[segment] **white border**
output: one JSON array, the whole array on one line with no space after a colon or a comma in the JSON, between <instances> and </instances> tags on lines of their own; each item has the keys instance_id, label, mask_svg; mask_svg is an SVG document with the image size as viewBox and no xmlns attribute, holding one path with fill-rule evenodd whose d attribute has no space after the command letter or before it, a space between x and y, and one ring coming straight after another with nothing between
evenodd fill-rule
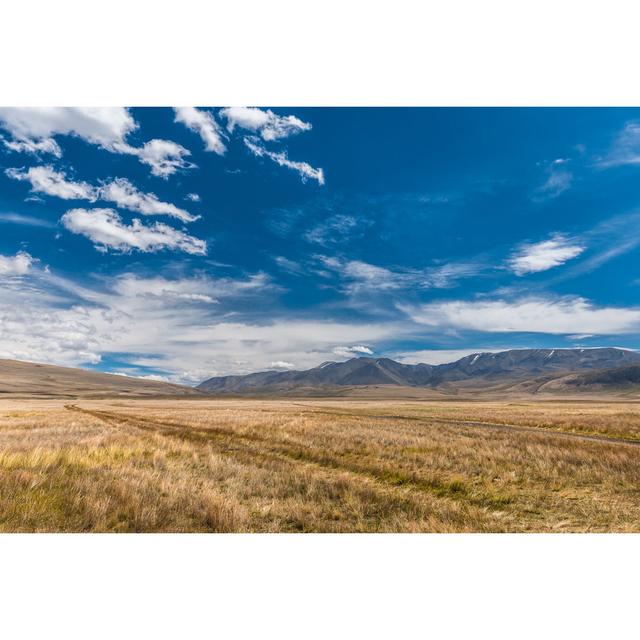
<instances>
[{"instance_id":1,"label":"white border","mask_svg":"<svg viewBox=\"0 0 640 640\"><path fill-rule=\"evenodd\" d=\"M378 2L274 0L230 3L115 0L108 2L24 0L2 5L0 104L7 105L399 105L640 105L637 38L640 8L632 2L510 1ZM8 536L0 537L0 595L3 634L8 638L371 638L408 637L460 638L622 637L637 629L638 536L81 536Z\"/></svg>"},{"instance_id":2,"label":"white border","mask_svg":"<svg viewBox=\"0 0 640 640\"><path fill-rule=\"evenodd\" d=\"M619 638L637 627L637 577L640 567L637 536L519 535L248 535L115 535L8 535L0 538L2 625L7 638L243 638L485 638Z\"/></svg>"},{"instance_id":3,"label":"white border","mask_svg":"<svg viewBox=\"0 0 640 640\"><path fill-rule=\"evenodd\" d=\"M129 106L190 104L209 105L333 106L338 105L640 105L640 83L637 79L639 4L623 0L593 1L524 0L370 1L325 0L318 2L280 0L215 3L201 0L155 1L116 0L89 3L84 0L25 0L3 4L0 49L2 60L0 103L7 105Z\"/></svg>"}]
</instances>

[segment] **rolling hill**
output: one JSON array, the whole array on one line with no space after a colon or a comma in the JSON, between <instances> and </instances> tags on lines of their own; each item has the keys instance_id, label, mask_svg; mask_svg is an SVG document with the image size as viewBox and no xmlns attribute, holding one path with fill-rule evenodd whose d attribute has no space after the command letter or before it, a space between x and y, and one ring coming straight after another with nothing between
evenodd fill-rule
<instances>
[{"instance_id":1,"label":"rolling hill","mask_svg":"<svg viewBox=\"0 0 640 640\"><path fill-rule=\"evenodd\" d=\"M347 388L355 390L365 387L393 387L416 388L443 392L461 390L497 389L517 386L519 391L529 393L556 378L583 371L597 371L640 364L640 353L616 348L596 348L592 349L532 349L512 350L496 353L479 353L470 355L451 363L437 365L423 364L412 365L399 363L391 359L363 357L351 359L345 362L326 362L317 367L303 371L268 371L250 374L210 378L199 385L197 389L210 394L263 394L274 393L299 395L307 393L314 395L319 393L340 394ZM574 388L579 390L577 383Z\"/></svg>"},{"instance_id":2,"label":"rolling hill","mask_svg":"<svg viewBox=\"0 0 640 640\"><path fill-rule=\"evenodd\" d=\"M134 397L187 396L202 395L190 387L143 379L95 372L81 369L3 359L0 362L0 397L70 397L111 397L115 396Z\"/></svg>"}]
</instances>

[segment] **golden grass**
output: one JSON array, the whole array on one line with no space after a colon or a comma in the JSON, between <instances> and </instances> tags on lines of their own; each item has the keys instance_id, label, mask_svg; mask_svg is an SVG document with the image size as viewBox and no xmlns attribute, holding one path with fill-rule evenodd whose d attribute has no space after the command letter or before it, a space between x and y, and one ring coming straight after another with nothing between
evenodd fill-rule
<instances>
[{"instance_id":1,"label":"golden grass","mask_svg":"<svg viewBox=\"0 0 640 640\"><path fill-rule=\"evenodd\" d=\"M324 400L81 400L66 406L60 401L1 401L0 406L0 531L65 531L370 532L640 531L640 448L623 440L640 441L640 406L632 403L526 402L415 402Z\"/></svg>"}]
</instances>

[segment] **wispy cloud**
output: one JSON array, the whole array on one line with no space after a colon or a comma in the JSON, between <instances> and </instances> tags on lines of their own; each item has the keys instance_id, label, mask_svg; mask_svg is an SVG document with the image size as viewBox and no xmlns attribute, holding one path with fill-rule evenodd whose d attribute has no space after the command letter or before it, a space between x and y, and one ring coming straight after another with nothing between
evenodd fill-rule
<instances>
[{"instance_id":1,"label":"wispy cloud","mask_svg":"<svg viewBox=\"0 0 640 640\"><path fill-rule=\"evenodd\" d=\"M394 359L404 364L420 364L422 363L436 365L454 362L466 356L481 353L495 353L505 349L488 349L484 348L476 349L470 348L468 349L425 349L410 351L402 351L391 354Z\"/></svg>"},{"instance_id":2,"label":"wispy cloud","mask_svg":"<svg viewBox=\"0 0 640 640\"><path fill-rule=\"evenodd\" d=\"M640 122L628 122L616 137L609 151L603 156L596 160L596 166L600 168L606 168L624 165L635 165L640 164Z\"/></svg>"},{"instance_id":3,"label":"wispy cloud","mask_svg":"<svg viewBox=\"0 0 640 640\"><path fill-rule=\"evenodd\" d=\"M554 160L545 167L546 178L543 184L534 191L533 199L537 201L543 201L553 199L559 196L570 188L573 180L573 174L568 168L569 159L560 158Z\"/></svg>"},{"instance_id":4,"label":"wispy cloud","mask_svg":"<svg viewBox=\"0 0 640 640\"><path fill-rule=\"evenodd\" d=\"M305 268L299 263L295 261L289 259L283 256L277 256L273 258L275 262L281 270L290 273L297 275L305 274Z\"/></svg>"},{"instance_id":5,"label":"wispy cloud","mask_svg":"<svg viewBox=\"0 0 640 640\"><path fill-rule=\"evenodd\" d=\"M343 242L349 238L350 232L358 226L358 220L353 216L340 214L336 214L307 231L304 236L308 242L325 246L329 244Z\"/></svg>"},{"instance_id":6,"label":"wispy cloud","mask_svg":"<svg viewBox=\"0 0 640 640\"><path fill-rule=\"evenodd\" d=\"M268 150L261 144L257 140L246 137L244 142L248 149L257 157L266 157L279 165L296 171L304 183L308 179L312 179L317 181L319 185L324 185L325 182L323 168L314 168L309 164L305 162L293 161L288 158L286 152L282 151L275 152Z\"/></svg>"},{"instance_id":7,"label":"wispy cloud","mask_svg":"<svg viewBox=\"0 0 640 640\"><path fill-rule=\"evenodd\" d=\"M61 219L63 226L73 233L83 235L92 241L97 250L105 252L111 250L127 254L133 250L144 252L155 252L165 249L176 250L196 255L206 255L207 247L206 242L161 223L156 223L152 225L144 225L140 220L134 219L131 225L126 225L114 210L97 208L89 210L78 208L67 211Z\"/></svg>"},{"instance_id":8,"label":"wispy cloud","mask_svg":"<svg viewBox=\"0 0 640 640\"><path fill-rule=\"evenodd\" d=\"M178 219L184 222L191 222L200 218L172 204L161 201L154 193L142 193L125 178L117 178L110 182L106 182L97 189L98 199L114 203L120 207L146 215L167 215Z\"/></svg>"},{"instance_id":9,"label":"wispy cloud","mask_svg":"<svg viewBox=\"0 0 640 640\"><path fill-rule=\"evenodd\" d=\"M573 240L556 233L551 239L536 243L520 245L508 261L509 266L514 273L519 276L544 271L561 265L578 256L584 251L585 247Z\"/></svg>"},{"instance_id":10,"label":"wispy cloud","mask_svg":"<svg viewBox=\"0 0 640 640\"><path fill-rule=\"evenodd\" d=\"M29 226L36 227L51 228L55 227L55 224L47 220L27 215L12 213L0 213L0 223L5 223Z\"/></svg>"},{"instance_id":11,"label":"wispy cloud","mask_svg":"<svg viewBox=\"0 0 640 640\"><path fill-rule=\"evenodd\" d=\"M241 296L273 288L268 277L262 273L255 274L245 279L218 278L214 279L206 275L201 275L188 278L177 278L171 279L160 276L145 277L132 273L125 273L113 279L112 290L119 295L128 298L146 298L172 300L182 300L194 302L215 303L222 299Z\"/></svg>"},{"instance_id":12,"label":"wispy cloud","mask_svg":"<svg viewBox=\"0 0 640 640\"><path fill-rule=\"evenodd\" d=\"M87 200L92 202L98 200L111 202L122 208L146 215L167 215L178 219L184 222L192 222L199 218L172 204L159 200L155 194L141 192L128 180L124 178L116 178L111 181L105 181L97 187L86 182L69 180L64 172L58 172L51 165L44 166L31 167L27 170L23 170L12 168L6 170L7 176L13 179L27 181L31 184L31 190L36 193L40 193L68 200Z\"/></svg>"},{"instance_id":13,"label":"wispy cloud","mask_svg":"<svg viewBox=\"0 0 640 640\"><path fill-rule=\"evenodd\" d=\"M261 323L253 314L243 315L234 311L241 300L246 298L253 308L267 303L275 293L267 276L256 274L237 279L229 278L216 279L203 274L171 278L127 273L82 284L39 270L25 275L30 281L16 288L0 280L0 356L70 365L99 362L113 353L135 373L161 375L178 382L196 383L212 375L242 373L270 368L275 363L305 369L333 358L335 345L364 346L402 334L402 327L392 323L381 323L325 321L272 314Z\"/></svg>"},{"instance_id":14,"label":"wispy cloud","mask_svg":"<svg viewBox=\"0 0 640 640\"><path fill-rule=\"evenodd\" d=\"M352 295L364 292L377 292L413 289L441 289L455 286L460 279L478 275L483 269L483 265L476 263L448 263L418 270L406 269L393 269L372 264L359 260L348 260L336 257L326 256L316 256L322 265L339 276L343 282L343 288L345 292Z\"/></svg>"},{"instance_id":15,"label":"wispy cloud","mask_svg":"<svg viewBox=\"0 0 640 640\"><path fill-rule=\"evenodd\" d=\"M510 300L476 300L470 301L460 300L436 302L415 306L399 305L400 309L406 312L413 321L426 326L499 333L522 332L557 334L591 333L596 334L623 334L640 330L640 308L598 307L582 297L572 297L550 298L539 297Z\"/></svg>"}]
</instances>

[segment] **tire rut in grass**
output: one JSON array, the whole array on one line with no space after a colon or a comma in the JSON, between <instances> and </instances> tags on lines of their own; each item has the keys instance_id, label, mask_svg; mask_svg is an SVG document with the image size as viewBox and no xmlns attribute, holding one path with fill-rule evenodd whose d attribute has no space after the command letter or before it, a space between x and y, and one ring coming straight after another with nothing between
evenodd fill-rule
<instances>
[{"instance_id":1,"label":"tire rut in grass","mask_svg":"<svg viewBox=\"0 0 640 640\"><path fill-rule=\"evenodd\" d=\"M413 474L345 460L338 457L320 453L304 446L293 447L288 443L251 434L240 434L234 430L221 427L211 427L204 429L196 429L177 423L135 416L128 416L112 412L82 409L74 405L67 405L66 409L82 412L107 422L123 422L147 431L157 432L184 440L200 442L208 442L224 453L232 454L237 458L240 454L249 464L255 458L288 460L298 464L306 464L337 472L345 472L377 482L398 495L405 497L411 493L427 494L439 500L461 503L468 507L474 507L496 511L503 511L508 502L503 499L497 500L490 496L474 495L461 480L424 479ZM256 444L264 447L267 451L255 449ZM244 445L242 450L238 450L238 440Z\"/></svg>"}]
</instances>

